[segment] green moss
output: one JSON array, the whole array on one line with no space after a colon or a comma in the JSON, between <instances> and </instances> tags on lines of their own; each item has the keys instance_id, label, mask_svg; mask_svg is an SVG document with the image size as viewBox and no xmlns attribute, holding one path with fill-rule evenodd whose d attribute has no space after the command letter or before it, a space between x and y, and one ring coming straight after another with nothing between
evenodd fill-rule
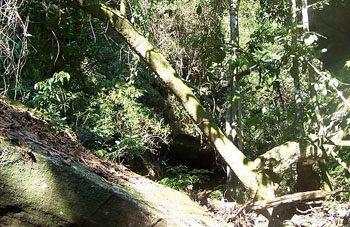
<instances>
[{"instance_id":1,"label":"green moss","mask_svg":"<svg viewBox=\"0 0 350 227\"><path fill-rule=\"evenodd\" d=\"M29 108L23 105L21 102L13 100L9 98L4 96L0 96L0 100L1 100L7 103L8 104L19 107L24 110L29 110Z\"/></svg>"},{"instance_id":2,"label":"green moss","mask_svg":"<svg viewBox=\"0 0 350 227\"><path fill-rule=\"evenodd\" d=\"M70 166L63 165L57 158L45 155L39 151L34 153L38 162L24 161L20 149L8 143L5 151L0 156L0 207L13 206L21 208L21 220L40 226L66 226L71 224L97 226L113 226L117 223L121 226L129 225L134 226L149 226L161 217L164 224L159 226L177 226L177 222L183 225L198 225L199 221L209 223L213 226L218 226L216 221L207 216L206 212L193 202L184 194L160 185L139 176L132 177L121 186L116 185L112 187L102 182L99 176L92 173L85 167L73 161Z\"/></svg>"}]
</instances>

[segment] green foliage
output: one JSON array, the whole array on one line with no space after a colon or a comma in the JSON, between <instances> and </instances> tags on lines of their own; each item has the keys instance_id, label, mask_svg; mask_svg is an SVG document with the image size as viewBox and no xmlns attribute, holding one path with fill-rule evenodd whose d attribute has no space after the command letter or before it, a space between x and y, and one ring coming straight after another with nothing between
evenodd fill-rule
<instances>
[{"instance_id":1,"label":"green foliage","mask_svg":"<svg viewBox=\"0 0 350 227\"><path fill-rule=\"evenodd\" d=\"M180 166L171 167L167 167L167 171L174 177L166 177L159 181L159 183L163 184L177 190L184 191L188 191L188 190L193 188L193 186L201 184L209 180L209 178L207 174L211 173L210 171L203 169L197 169L191 170L189 171L187 167L183 165L178 165Z\"/></svg>"},{"instance_id":2,"label":"green foliage","mask_svg":"<svg viewBox=\"0 0 350 227\"><path fill-rule=\"evenodd\" d=\"M346 201L348 201L350 198L350 184L349 173L340 166L338 164L337 168L329 172L333 178L332 179L332 183L336 185L336 189L339 190L343 190L346 192L342 193L342 198Z\"/></svg>"},{"instance_id":3,"label":"green foliage","mask_svg":"<svg viewBox=\"0 0 350 227\"><path fill-rule=\"evenodd\" d=\"M348 60L347 62L346 60L345 67L346 69L350 69L350 60Z\"/></svg>"},{"instance_id":4,"label":"green foliage","mask_svg":"<svg viewBox=\"0 0 350 227\"><path fill-rule=\"evenodd\" d=\"M169 123L175 131L181 132L185 134L196 136L199 136L200 134L198 127L196 124L194 124L191 118L187 113L184 107L180 104L175 95L169 95L167 98L166 103L167 101L168 106L170 106L171 113L169 113L170 117L169 118L173 121Z\"/></svg>"},{"instance_id":5,"label":"green foliage","mask_svg":"<svg viewBox=\"0 0 350 227\"><path fill-rule=\"evenodd\" d=\"M223 198L223 195L221 191L219 190L214 190L210 195L210 197L211 199L220 200Z\"/></svg>"},{"instance_id":6,"label":"green foliage","mask_svg":"<svg viewBox=\"0 0 350 227\"><path fill-rule=\"evenodd\" d=\"M54 73L53 77L37 83L34 85L34 89L37 91L33 97L32 102L33 106L37 108L37 112L38 111L51 120L50 123L55 126L58 126L59 129L63 129L65 124L67 124L66 120L67 110L71 101L75 98L75 95L70 91L65 88L70 79L70 75L65 72Z\"/></svg>"},{"instance_id":7,"label":"green foliage","mask_svg":"<svg viewBox=\"0 0 350 227\"><path fill-rule=\"evenodd\" d=\"M28 25L25 18L27 15L22 10L25 5L27 5L27 1L23 0L9 0L0 2L0 78L0 91L1 95L5 95L17 100L22 91L22 85L21 72L26 61L28 52L28 40L31 34L27 33L27 29Z\"/></svg>"},{"instance_id":8,"label":"green foliage","mask_svg":"<svg viewBox=\"0 0 350 227\"><path fill-rule=\"evenodd\" d=\"M115 160L120 160L124 158L131 158L135 155L139 155L146 150L153 151L161 145L167 143L170 129L162 116L162 112L154 109L161 98L159 93L152 86L155 78L143 64L124 45L120 45L121 41L113 32L106 34L107 29L100 21L83 14L77 9L69 6L62 2L58 5L54 3L46 5L39 1L32 1L23 9L35 23L29 24L28 30L33 36L27 62L23 70L23 85L21 89L25 102L50 119L50 123L59 130L68 125L77 133L79 139L88 147L97 150L98 155ZM149 100L154 101L154 105L148 105ZM124 55L122 51L127 51Z\"/></svg>"},{"instance_id":9,"label":"green foliage","mask_svg":"<svg viewBox=\"0 0 350 227\"><path fill-rule=\"evenodd\" d=\"M350 169L344 169L344 167L333 161L329 163L329 171L333 181L334 189L337 190L343 190L348 192L344 193L345 198L349 199L350 197L350 173L347 171ZM350 163L350 149L346 148L341 150L341 153L339 153L339 158L341 158L343 162L347 164Z\"/></svg>"},{"instance_id":10,"label":"green foliage","mask_svg":"<svg viewBox=\"0 0 350 227\"><path fill-rule=\"evenodd\" d=\"M178 74L183 78L191 81L194 86L204 82L206 78L201 74L213 63L218 63L222 62L226 54L224 50L224 29L222 23L225 8L228 7L227 2L222 0L218 1L210 0L182 1L178 0L174 1L155 1L144 0L140 1L134 1L130 4L133 8L133 12L130 16L151 41L158 47L159 47L166 56L173 64Z\"/></svg>"},{"instance_id":11,"label":"green foliage","mask_svg":"<svg viewBox=\"0 0 350 227\"><path fill-rule=\"evenodd\" d=\"M150 109L138 102L138 99L143 96L144 92L136 88L132 83L121 80L115 80L115 84L113 88L108 89L102 89L97 95L90 99L90 106L85 109L81 112L77 112L76 115L79 116L76 127L81 139L95 148L102 147L107 151L106 157L110 157L114 159L118 159L126 155L130 155L137 154L145 150L153 150L158 147L160 143L167 143L167 139L171 129L165 124L164 120Z\"/></svg>"},{"instance_id":12,"label":"green foliage","mask_svg":"<svg viewBox=\"0 0 350 227\"><path fill-rule=\"evenodd\" d=\"M260 8L257 13L255 28L245 46L239 52L243 57L239 56L234 66L240 68L248 67L256 65L257 70L248 77L241 80L242 93L243 119L243 125L245 133L245 147L252 155L261 153L277 145L289 140L295 140L296 130L295 124L297 111L294 99L294 92L293 79L291 76L292 72L300 78L303 115L303 120L308 134L317 133L317 128L315 123L316 119L314 104L310 103L310 87L308 79L309 67L309 62L318 68L322 68L322 64L316 59L320 56L320 52L317 48L318 34L309 32L305 32L293 21L290 1L275 5L274 1L260 1ZM325 72L321 72L323 76L316 74L316 84L312 84L317 87L318 103L320 107L325 107L324 112L327 111L326 104L330 102L334 97L335 91L330 89L329 83L332 79ZM293 67L292 57L297 58L297 66Z\"/></svg>"}]
</instances>

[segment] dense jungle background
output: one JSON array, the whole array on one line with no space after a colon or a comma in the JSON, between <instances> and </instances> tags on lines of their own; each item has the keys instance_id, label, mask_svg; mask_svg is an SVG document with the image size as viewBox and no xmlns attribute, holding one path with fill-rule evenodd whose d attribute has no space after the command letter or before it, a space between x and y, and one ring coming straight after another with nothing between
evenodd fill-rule
<instances>
[{"instance_id":1,"label":"dense jungle background","mask_svg":"<svg viewBox=\"0 0 350 227\"><path fill-rule=\"evenodd\" d=\"M255 199L269 199L283 195L316 190L340 193L327 201L348 204L350 185L349 175L350 151L349 123L350 93L350 0L192 0L184 1L176 0L50 1L0 0L0 94L33 109L35 116L46 119L51 129L61 132L74 131L73 137L101 159L125 166L129 169L152 180L188 194L194 200L207 206L207 198L243 204ZM201 105L196 114L180 96L188 91L174 82L166 81L161 74L164 70L152 64L158 60L151 54L145 57L131 38L141 36L150 42L156 52L162 54L186 87ZM260 160L252 173L234 164L241 156L246 160ZM210 126L221 128L223 133L216 137L201 124L207 117L201 117L201 106L207 112ZM229 149L220 147L216 138L228 139L236 149L231 161ZM119 19L105 17L91 6L99 3L104 12L116 14ZM349 224L350 205L342 207L345 212L339 225ZM120 19L137 31L138 36L133 35ZM258 173L268 177L270 184L260 180ZM299 148L290 148L293 142Z\"/></svg>"}]
</instances>

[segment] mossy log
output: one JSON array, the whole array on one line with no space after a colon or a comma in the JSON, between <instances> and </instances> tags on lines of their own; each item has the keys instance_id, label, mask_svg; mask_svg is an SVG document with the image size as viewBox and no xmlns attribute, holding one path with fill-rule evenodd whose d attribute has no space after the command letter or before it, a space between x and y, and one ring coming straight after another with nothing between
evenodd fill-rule
<instances>
[{"instance_id":1,"label":"mossy log","mask_svg":"<svg viewBox=\"0 0 350 227\"><path fill-rule=\"evenodd\" d=\"M213 218L201 207L184 194L153 182L129 171L127 180L118 181L112 185L108 184L99 176L93 173L86 167L74 161L65 164L56 156L37 150L29 155L27 151L19 146L10 144L1 138L0 149L0 226L107 226L225 226L225 224Z\"/></svg>"},{"instance_id":2,"label":"mossy log","mask_svg":"<svg viewBox=\"0 0 350 227\"><path fill-rule=\"evenodd\" d=\"M348 165L338 158L334 151L337 146L329 144L324 144L321 148L314 144L310 143L306 145L304 149L299 148L301 147L300 143L294 141L290 141L283 144L272 149L261 155L255 159L253 164L251 167L257 171L262 171L267 173L272 179L275 183L278 183L278 180L282 177L286 170L290 169L293 164L299 163L306 166L309 166L323 160L326 156L331 157L333 156L338 162L341 165L346 169L349 169ZM344 135L343 131L341 131L336 135L341 134L339 137L339 141Z\"/></svg>"}]
</instances>

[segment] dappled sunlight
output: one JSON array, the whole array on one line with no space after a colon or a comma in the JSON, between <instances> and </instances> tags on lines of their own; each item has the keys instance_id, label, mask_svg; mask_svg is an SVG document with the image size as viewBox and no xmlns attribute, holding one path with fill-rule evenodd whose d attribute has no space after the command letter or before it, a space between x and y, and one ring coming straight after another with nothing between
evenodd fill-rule
<instances>
[{"instance_id":1,"label":"dappled sunlight","mask_svg":"<svg viewBox=\"0 0 350 227\"><path fill-rule=\"evenodd\" d=\"M274 1L209 0L181 1L122 0L118 1L78 0L43 3L39 1L9 0L0 3L0 8L7 14L0 18L0 33L4 36L0 53L1 95L10 97L0 99L0 225L67 226L222 226L230 225L255 226L307 225L299 217L319 213L311 200L329 201L319 206L323 211L324 225L335 223L346 225L350 220L350 211L335 213L328 208L340 203L348 205L350 184L348 178L350 154L348 129L349 123L349 90L348 78L350 66L348 38L350 30L343 25L350 5L346 0L325 2L320 0L311 2L294 0L278 4ZM23 102L28 108L16 103L10 99ZM311 225L322 226L312 220Z\"/></svg>"}]
</instances>

